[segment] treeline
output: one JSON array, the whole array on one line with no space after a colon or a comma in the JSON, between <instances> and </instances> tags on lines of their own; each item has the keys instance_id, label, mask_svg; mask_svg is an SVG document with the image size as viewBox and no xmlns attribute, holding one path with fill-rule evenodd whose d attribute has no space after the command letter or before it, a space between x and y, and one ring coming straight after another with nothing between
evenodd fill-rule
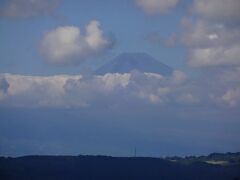
<instances>
[{"instance_id":1,"label":"treeline","mask_svg":"<svg viewBox=\"0 0 240 180\"><path fill-rule=\"evenodd\" d=\"M191 163L185 164L165 159L157 158L129 157L88 156L27 156L23 157L13 158L0 157L0 179L3 180L81 180L79 179L88 180L155 180L227 180L239 180L240 174L240 164L217 165L196 161ZM214 154L209 156L217 157Z\"/></svg>"}]
</instances>

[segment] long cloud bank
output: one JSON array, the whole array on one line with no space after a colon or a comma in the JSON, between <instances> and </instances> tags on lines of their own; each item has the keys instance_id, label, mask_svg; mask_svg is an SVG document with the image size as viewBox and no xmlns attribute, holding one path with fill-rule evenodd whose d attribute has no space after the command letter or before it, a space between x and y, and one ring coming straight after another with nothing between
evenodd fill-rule
<instances>
[{"instance_id":1,"label":"long cloud bank","mask_svg":"<svg viewBox=\"0 0 240 180\"><path fill-rule=\"evenodd\" d=\"M71 76L67 75L45 76L28 76L9 74L0 74L0 106L5 107L53 107L70 108L74 107L79 108L95 106L104 106L108 107L114 105L119 106L134 103L146 105L152 104L156 106L170 104L181 105L203 105L231 107L237 107L240 103L240 90L239 81L240 69L236 67L235 72L225 70L222 74L211 75L207 75L199 80L195 80L188 78L186 74L180 71L174 71L171 76L163 76L159 74L147 73L143 73L136 71L130 73L120 74L116 73L111 75L110 73L100 76L87 76L79 75Z\"/></svg>"}]
</instances>

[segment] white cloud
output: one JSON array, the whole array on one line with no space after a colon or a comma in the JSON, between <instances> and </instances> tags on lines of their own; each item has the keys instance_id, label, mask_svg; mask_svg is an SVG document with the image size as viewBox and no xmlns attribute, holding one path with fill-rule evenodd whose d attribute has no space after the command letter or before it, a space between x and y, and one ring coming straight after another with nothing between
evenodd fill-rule
<instances>
[{"instance_id":1,"label":"white cloud","mask_svg":"<svg viewBox=\"0 0 240 180\"><path fill-rule=\"evenodd\" d=\"M178 101L181 103L192 104L198 103L200 100L192 94L190 93L187 93L180 95L177 100Z\"/></svg>"},{"instance_id":2,"label":"white cloud","mask_svg":"<svg viewBox=\"0 0 240 180\"><path fill-rule=\"evenodd\" d=\"M0 105L3 106L38 107L80 107L88 105L93 101L97 101L98 98L107 97L114 93L122 88L126 88L129 82L130 74L106 74L102 76L96 76L84 77L81 75L70 76L68 75L44 76L29 76L9 74L1 74L0 89Z\"/></svg>"},{"instance_id":3,"label":"white cloud","mask_svg":"<svg viewBox=\"0 0 240 180\"><path fill-rule=\"evenodd\" d=\"M4 99L6 96L9 86L9 85L5 78L4 78L0 76L0 100Z\"/></svg>"},{"instance_id":4,"label":"white cloud","mask_svg":"<svg viewBox=\"0 0 240 180\"><path fill-rule=\"evenodd\" d=\"M183 33L181 34L180 41L183 44L191 48L197 47L198 48L220 47L228 47L239 43L240 35L240 30L237 28L231 28L226 26L222 24L218 24L212 23L199 19L195 21L195 22L188 18L184 18L182 21Z\"/></svg>"},{"instance_id":5,"label":"white cloud","mask_svg":"<svg viewBox=\"0 0 240 180\"><path fill-rule=\"evenodd\" d=\"M240 19L240 0L194 0L192 5L191 12L197 16L188 17L184 17L181 22L182 30L177 34L175 33L167 39L166 43L169 45L177 44L178 43L187 47L188 49L188 64L193 67L203 68L214 67L224 67L229 68L229 66L233 67L240 66L240 43L240 31L239 27Z\"/></svg>"},{"instance_id":6,"label":"white cloud","mask_svg":"<svg viewBox=\"0 0 240 180\"><path fill-rule=\"evenodd\" d=\"M116 73L113 74L109 73L100 76L84 76L80 75L70 76L66 75L46 76L28 76L9 74L1 74L0 89L0 106L15 107L58 107L65 108L74 107L78 108L85 107L107 107L116 106L120 107L129 104L147 105L151 104L156 105L167 105L171 104L180 105L202 105L206 106L208 105L237 107L240 103L240 88L235 84L239 83L239 76L240 72L237 67L234 71L231 67L229 70L224 72L220 71L209 72L198 79L189 79L186 74L180 71L174 71L171 76L164 76L152 73L143 73L136 71L129 73L122 74Z\"/></svg>"},{"instance_id":7,"label":"white cloud","mask_svg":"<svg viewBox=\"0 0 240 180\"><path fill-rule=\"evenodd\" d=\"M92 20L86 27L86 33L82 34L79 27L71 26L65 26L59 27L53 30L46 33L43 38L41 42L40 49L42 53L46 57L48 62L53 64L60 65L70 65L78 63L83 59L103 52L112 47L112 42L103 36L103 32L100 27L100 23L96 20Z\"/></svg>"},{"instance_id":8,"label":"white cloud","mask_svg":"<svg viewBox=\"0 0 240 180\"><path fill-rule=\"evenodd\" d=\"M0 16L6 17L17 18L24 18L40 16L46 16L51 14L59 4L60 0L8 0L6 1L1 3L0 12Z\"/></svg>"},{"instance_id":9,"label":"white cloud","mask_svg":"<svg viewBox=\"0 0 240 180\"><path fill-rule=\"evenodd\" d=\"M236 85L240 84L240 67L236 66L232 68L223 69L225 70L221 72L221 75L219 75L222 81L223 82L225 83L238 84Z\"/></svg>"},{"instance_id":10,"label":"white cloud","mask_svg":"<svg viewBox=\"0 0 240 180\"><path fill-rule=\"evenodd\" d=\"M85 38L88 48L92 50L92 51L96 51L96 52L101 50L105 48L105 47L110 45L110 42L106 39L103 36L103 32L100 27L100 22L93 20L86 26L86 34Z\"/></svg>"},{"instance_id":11,"label":"white cloud","mask_svg":"<svg viewBox=\"0 0 240 180\"><path fill-rule=\"evenodd\" d=\"M178 1L178 0L147 0L135 0L138 6L142 8L146 13L151 14L163 14L167 13L173 8L177 5Z\"/></svg>"},{"instance_id":12,"label":"white cloud","mask_svg":"<svg viewBox=\"0 0 240 180\"><path fill-rule=\"evenodd\" d=\"M187 80L187 76L184 72L176 70L174 72L173 70L172 81L174 84L181 84L183 83Z\"/></svg>"},{"instance_id":13,"label":"white cloud","mask_svg":"<svg viewBox=\"0 0 240 180\"><path fill-rule=\"evenodd\" d=\"M163 103L168 102L168 94L174 93L183 82L183 78L185 75L179 71L174 72L172 77L163 77L162 75L151 73L141 73L136 71L131 73L119 74L118 73L112 74L109 73L101 76L96 76L84 77L80 75L74 76L70 76L62 75L42 77L40 76L27 76L8 74L2 74L1 76L7 84L9 84L8 88L4 90L5 97L0 103L1 105L12 106L34 106L67 107L75 107L88 106L96 104L105 104L106 102L113 101L118 104L125 100L130 101L135 101L142 100L142 102L157 103Z\"/></svg>"},{"instance_id":14,"label":"white cloud","mask_svg":"<svg viewBox=\"0 0 240 180\"><path fill-rule=\"evenodd\" d=\"M218 24L210 22L200 19L194 21L188 18L184 18L182 22L183 31L179 39L180 43L184 45L189 48L189 64L194 67L205 67L228 66L240 66L240 48L239 44L240 38L240 32L239 28L231 26L227 26L223 24Z\"/></svg>"},{"instance_id":15,"label":"white cloud","mask_svg":"<svg viewBox=\"0 0 240 180\"><path fill-rule=\"evenodd\" d=\"M228 89L224 95L222 96L222 100L226 103L231 106L235 106L239 104L240 104L240 87L233 89Z\"/></svg>"},{"instance_id":16,"label":"white cloud","mask_svg":"<svg viewBox=\"0 0 240 180\"><path fill-rule=\"evenodd\" d=\"M240 64L240 46L231 46L233 47L225 48L221 48L223 47L217 48L196 48L191 50L190 53L190 59L189 64L194 67L200 67L219 66L223 66L221 65L230 66L235 66L235 65L239 66Z\"/></svg>"},{"instance_id":17,"label":"white cloud","mask_svg":"<svg viewBox=\"0 0 240 180\"><path fill-rule=\"evenodd\" d=\"M238 0L194 0L193 6L192 9L193 12L205 19L218 22L223 23L236 25L237 23L239 26L240 18L240 1Z\"/></svg>"},{"instance_id":18,"label":"white cloud","mask_svg":"<svg viewBox=\"0 0 240 180\"><path fill-rule=\"evenodd\" d=\"M7 106L25 106L29 107L34 106L38 107L41 106L64 106L64 95L65 93L64 86L67 80L76 79L81 79L81 76L69 76L65 75L49 76L28 76L9 74L1 74L2 78L8 83L8 88L5 94L5 98L3 104Z\"/></svg>"},{"instance_id":19,"label":"white cloud","mask_svg":"<svg viewBox=\"0 0 240 180\"><path fill-rule=\"evenodd\" d=\"M131 76L132 75L128 73L122 74L116 73L114 74L108 73L102 76L97 76L102 82L102 84L105 90L110 91L114 90L114 88L119 87L123 87L123 88L127 87L128 84Z\"/></svg>"}]
</instances>

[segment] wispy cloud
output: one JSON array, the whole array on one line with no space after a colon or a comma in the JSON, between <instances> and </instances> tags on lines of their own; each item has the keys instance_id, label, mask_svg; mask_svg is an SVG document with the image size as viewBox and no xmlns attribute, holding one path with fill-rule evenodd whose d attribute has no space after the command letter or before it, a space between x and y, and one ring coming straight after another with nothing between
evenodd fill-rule
<instances>
[{"instance_id":1,"label":"wispy cloud","mask_svg":"<svg viewBox=\"0 0 240 180\"><path fill-rule=\"evenodd\" d=\"M173 8L177 5L178 1L179 0L167 0L169 1L161 0L135 0L136 4L141 8L148 14L165 14L167 13Z\"/></svg>"},{"instance_id":2,"label":"wispy cloud","mask_svg":"<svg viewBox=\"0 0 240 180\"><path fill-rule=\"evenodd\" d=\"M230 25L240 25L240 18L239 20L240 14L240 1L238 0L194 0L192 8L192 12L200 17L209 21L214 21L217 23L222 23Z\"/></svg>"},{"instance_id":3,"label":"wispy cloud","mask_svg":"<svg viewBox=\"0 0 240 180\"><path fill-rule=\"evenodd\" d=\"M4 17L15 18L25 18L43 16L47 16L53 13L53 12L59 4L60 2L60 0L8 0L0 3L1 7L0 8L0 16Z\"/></svg>"}]
</instances>

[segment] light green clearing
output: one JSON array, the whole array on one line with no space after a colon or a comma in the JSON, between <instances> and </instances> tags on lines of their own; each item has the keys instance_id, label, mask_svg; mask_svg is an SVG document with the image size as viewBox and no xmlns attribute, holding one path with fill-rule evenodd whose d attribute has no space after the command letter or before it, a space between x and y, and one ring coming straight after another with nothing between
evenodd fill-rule
<instances>
[{"instance_id":1,"label":"light green clearing","mask_svg":"<svg viewBox=\"0 0 240 180\"><path fill-rule=\"evenodd\" d=\"M228 161L213 161L209 160L211 161L206 161L206 163L213 164L224 165L228 164Z\"/></svg>"}]
</instances>

